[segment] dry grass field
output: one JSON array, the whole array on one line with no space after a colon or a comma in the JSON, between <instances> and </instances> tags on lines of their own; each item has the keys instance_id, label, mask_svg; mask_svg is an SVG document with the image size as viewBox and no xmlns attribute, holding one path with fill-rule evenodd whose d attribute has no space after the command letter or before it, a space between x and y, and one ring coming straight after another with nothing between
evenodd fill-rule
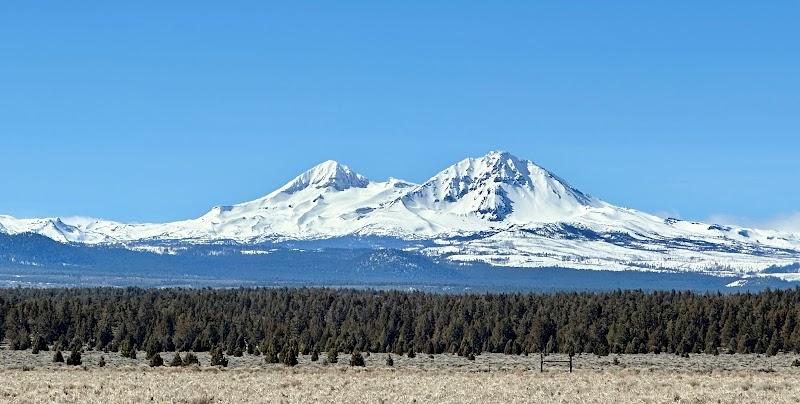
<instances>
[{"instance_id":1,"label":"dry grass field","mask_svg":"<svg viewBox=\"0 0 800 404\"><path fill-rule=\"evenodd\" d=\"M800 368L790 366L794 355L768 357L748 355L693 356L687 359L669 355L629 355L601 357L586 355L576 358L574 374L554 365L539 373L538 356L479 355L475 362L451 355L419 356L413 359L396 357L394 368L385 366L385 354L373 354L367 358L367 368L354 368L347 366L348 355L340 355L339 364L324 365L310 362L308 357L301 357L299 366L292 368L264 364L261 357L249 356L238 358L230 357L230 366L224 369L208 366L208 356L199 354L202 367L176 368L149 368L143 359L130 360L103 353L108 363L104 369L95 366L101 353L86 352L81 368L49 363L53 352L31 353L2 350L0 354L0 402L41 403L47 402L112 403L159 402L164 403L313 402L401 403L422 402L482 403L493 402L612 402L751 403L800 402ZM173 354L162 354L166 361Z\"/></svg>"}]
</instances>

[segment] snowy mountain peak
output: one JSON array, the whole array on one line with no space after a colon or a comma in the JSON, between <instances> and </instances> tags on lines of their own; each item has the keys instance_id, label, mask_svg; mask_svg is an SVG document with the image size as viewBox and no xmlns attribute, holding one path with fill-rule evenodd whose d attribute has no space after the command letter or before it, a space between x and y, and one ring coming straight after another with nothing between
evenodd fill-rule
<instances>
[{"instance_id":1,"label":"snowy mountain peak","mask_svg":"<svg viewBox=\"0 0 800 404\"><path fill-rule=\"evenodd\" d=\"M40 234L57 241L65 242L74 241L83 241L86 239L85 234L82 230L75 226L65 223L59 218L23 219L17 219L13 217L5 215L0 215L0 233L16 234L20 233L29 232Z\"/></svg>"},{"instance_id":2,"label":"snowy mountain peak","mask_svg":"<svg viewBox=\"0 0 800 404\"><path fill-rule=\"evenodd\" d=\"M507 152L501 151L493 151L481 157L465 159L447 168L404 197L403 202L407 207L449 211L461 215L476 215L481 218L492 221L502 221L509 218L516 222L547 221L572 216L580 207L593 205L595 201L590 197L573 188L559 178L530 161L520 159Z\"/></svg>"},{"instance_id":3,"label":"snowy mountain peak","mask_svg":"<svg viewBox=\"0 0 800 404\"><path fill-rule=\"evenodd\" d=\"M487 159L493 159L498 161L508 159L520 160L517 157L506 151L502 150L493 150L488 152L485 156L481 157Z\"/></svg>"},{"instance_id":4,"label":"snowy mountain peak","mask_svg":"<svg viewBox=\"0 0 800 404\"><path fill-rule=\"evenodd\" d=\"M279 189L278 192L291 194L310 187L317 189L326 188L331 188L337 191L342 191L351 188L364 188L369 184L369 180L363 176L353 171L347 166L332 160L328 160L315 166L309 170L301 174Z\"/></svg>"}]
</instances>

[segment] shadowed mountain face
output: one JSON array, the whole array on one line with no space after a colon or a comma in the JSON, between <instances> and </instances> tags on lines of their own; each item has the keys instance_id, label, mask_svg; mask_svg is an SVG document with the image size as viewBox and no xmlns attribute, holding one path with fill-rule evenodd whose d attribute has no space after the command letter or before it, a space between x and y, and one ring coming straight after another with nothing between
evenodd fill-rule
<instances>
[{"instance_id":1,"label":"shadowed mountain face","mask_svg":"<svg viewBox=\"0 0 800 404\"><path fill-rule=\"evenodd\" d=\"M613 290L618 288L655 290L687 289L701 291L734 291L792 287L792 283L773 277L716 276L693 273L627 271L591 271L560 268L515 268L493 267L480 263L464 264L433 258L422 253L407 250L410 244L395 240L376 238L347 238L307 241L289 241L275 244L241 245L233 243L202 244L142 245L124 247L108 245L64 244L37 234L24 233L16 235L0 234L0 287L109 286L172 287L305 286L362 287L366 288L420 290L454 293L493 291ZM775 273L797 272L798 266L770 269Z\"/></svg>"},{"instance_id":2,"label":"shadowed mountain face","mask_svg":"<svg viewBox=\"0 0 800 404\"><path fill-rule=\"evenodd\" d=\"M800 279L796 272L780 272L774 268L789 268L800 262L800 235L659 218L636 210L615 206L585 194L538 165L505 152L491 152L483 157L462 159L419 185L396 179L372 181L336 161L326 161L297 176L283 186L261 198L236 205L215 207L200 218L161 224L127 224L93 219L19 219L0 215L0 232L9 235L35 233L63 243L144 251L160 254L179 254L190 246L229 244L240 246L304 242L337 244L343 241L382 240L365 248L382 248L401 245L403 250L449 264L480 263L495 266L538 268L558 267L579 269L659 271L664 270L754 277L763 275L783 279ZM406 260L395 258L380 264L400 266Z\"/></svg>"}]
</instances>

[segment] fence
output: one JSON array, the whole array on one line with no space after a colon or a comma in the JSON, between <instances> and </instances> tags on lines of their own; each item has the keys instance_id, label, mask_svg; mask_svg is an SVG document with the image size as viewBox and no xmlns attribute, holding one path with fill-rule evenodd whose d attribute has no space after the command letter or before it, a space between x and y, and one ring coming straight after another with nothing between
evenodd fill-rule
<instances>
[{"instance_id":1,"label":"fence","mask_svg":"<svg viewBox=\"0 0 800 404\"><path fill-rule=\"evenodd\" d=\"M544 372L544 364L546 363L551 364L549 363L568 364L569 366L569 372L572 373L573 365L573 355L571 354L569 355L568 360L550 359L545 359L544 353L540 353L540 372Z\"/></svg>"}]
</instances>

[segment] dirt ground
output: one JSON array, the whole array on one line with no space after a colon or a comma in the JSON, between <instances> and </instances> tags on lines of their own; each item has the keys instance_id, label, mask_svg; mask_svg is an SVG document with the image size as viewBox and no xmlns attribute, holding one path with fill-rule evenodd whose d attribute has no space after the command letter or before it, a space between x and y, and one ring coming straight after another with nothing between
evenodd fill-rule
<instances>
[{"instance_id":1,"label":"dirt ground","mask_svg":"<svg viewBox=\"0 0 800 404\"><path fill-rule=\"evenodd\" d=\"M471 361L452 355L436 355L432 358L421 354L412 359L393 355L394 367L385 365L386 354L370 354L365 368L354 368L347 365L349 355L341 354L337 364L312 363L308 356L300 357L300 365L293 368L264 364L262 356L229 357L229 368L210 367L206 354L199 354L201 366L182 368L150 368L142 357L136 360L123 359L112 353L85 352L82 367L51 363L53 352L32 353L1 350L0 355L0 402L42 403L48 402L113 403L158 402L162 403L317 402L350 402L363 403L400 402L501 403L514 402L592 402L773 403L777 402L800 403L800 367L790 366L796 355L759 356L755 355L694 355L688 359L670 355L627 355L600 357L586 355L575 358L573 374L558 365L549 365L544 373L539 373L539 357L484 354ZM96 366L101 354L109 364L103 368ZM168 362L174 354L166 353L162 357Z\"/></svg>"}]
</instances>

